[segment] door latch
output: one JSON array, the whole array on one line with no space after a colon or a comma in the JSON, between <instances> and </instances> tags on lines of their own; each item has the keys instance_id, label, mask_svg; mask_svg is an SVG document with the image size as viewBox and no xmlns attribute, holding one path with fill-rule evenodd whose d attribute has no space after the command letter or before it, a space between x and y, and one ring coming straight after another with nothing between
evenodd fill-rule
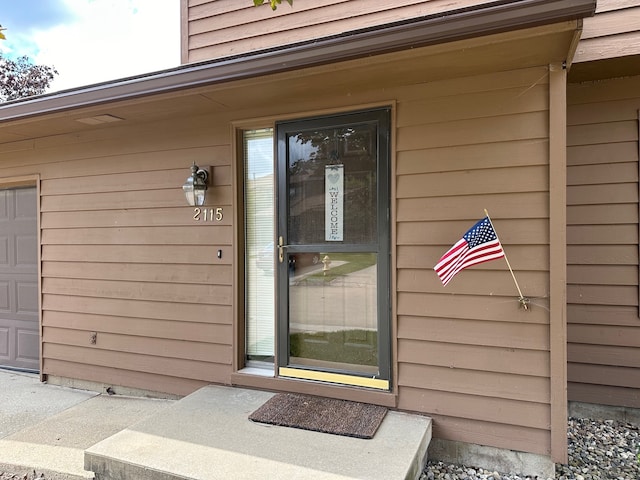
<instances>
[{"instance_id":1,"label":"door latch","mask_svg":"<svg viewBox=\"0 0 640 480\"><path fill-rule=\"evenodd\" d=\"M282 263L284 262L284 249L289 246L288 245L284 245L284 241L282 236L279 236L278 245L278 252L279 262Z\"/></svg>"}]
</instances>

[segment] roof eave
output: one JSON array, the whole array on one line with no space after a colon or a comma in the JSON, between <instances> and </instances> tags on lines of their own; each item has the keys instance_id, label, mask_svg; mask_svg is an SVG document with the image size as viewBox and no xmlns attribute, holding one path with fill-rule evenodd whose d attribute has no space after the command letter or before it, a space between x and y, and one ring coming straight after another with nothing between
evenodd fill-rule
<instances>
[{"instance_id":1,"label":"roof eave","mask_svg":"<svg viewBox=\"0 0 640 480\"><path fill-rule=\"evenodd\" d=\"M597 0L501 0L475 7L415 19L411 21L389 24L271 50L254 52L240 56L178 67L173 69L43 95L0 105L0 123L46 114L185 89L244 79L367 56L465 39L583 18L594 15Z\"/></svg>"}]
</instances>

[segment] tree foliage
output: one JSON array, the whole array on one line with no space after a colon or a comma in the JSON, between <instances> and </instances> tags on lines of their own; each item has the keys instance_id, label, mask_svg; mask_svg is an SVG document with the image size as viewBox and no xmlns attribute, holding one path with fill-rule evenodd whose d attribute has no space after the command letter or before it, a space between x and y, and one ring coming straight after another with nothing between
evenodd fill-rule
<instances>
[{"instance_id":1,"label":"tree foliage","mask_svg":"<svg viewBox=\"0 0 640 480\"><path fill-rule=\"evenodd\" d=\"M276 10L278 5L282 3L282 0L268 0L269 3L272 10ZM266 0L253 0L254 6L260 6L264 4ZM286 0L289 5L292 6L293 4L293 0Z\"/></svg>"},{"instance_id":2,"label":"tree foliage","mask_svg":"<svg viewBox=\"0 0 640 480\"><path fill-rule=\"evenodd\" d=\"M58 73L55 67L33 64L27 56L20 57L15 60L9 59L0 52L0 102L4 102L21 98L37 95L44 93Z\"/></svg>"}]
</instances>

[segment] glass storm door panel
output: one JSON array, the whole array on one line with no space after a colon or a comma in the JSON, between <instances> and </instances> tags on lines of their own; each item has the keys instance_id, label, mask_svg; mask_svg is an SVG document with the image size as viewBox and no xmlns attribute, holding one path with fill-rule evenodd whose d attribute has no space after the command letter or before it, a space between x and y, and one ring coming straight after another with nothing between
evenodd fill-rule
<instances>
[{"instance_id":1,"label":"glass storm door panel","mask_svg":"<svg viewBox=\"0 0 640 480\"><path fill-rule=\"evenodd\" d=\"M389 288L389 110L377 110L277 124L278 155L278 200L276 256L278 291L278 375L383 389L390 389Z\"/></svg>"}]
</instances>

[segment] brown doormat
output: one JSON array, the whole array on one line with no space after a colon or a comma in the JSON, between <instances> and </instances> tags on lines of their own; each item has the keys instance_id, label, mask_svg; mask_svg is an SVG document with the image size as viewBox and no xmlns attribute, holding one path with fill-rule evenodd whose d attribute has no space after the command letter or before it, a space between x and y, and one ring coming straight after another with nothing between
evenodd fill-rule
<instances>
[{"instance_id":1,"label":"brown doormat","mask_svg":"<svg viewBox=\"0 0 640 480\"><path fill-rule=\"evenodd\" d=\"M367 439L373 438L387 411L385 407L356 402L305 395L286 393L281 393L274 396L249 416L251 421L346 436Z\"/></svg>"}]
</instances>

